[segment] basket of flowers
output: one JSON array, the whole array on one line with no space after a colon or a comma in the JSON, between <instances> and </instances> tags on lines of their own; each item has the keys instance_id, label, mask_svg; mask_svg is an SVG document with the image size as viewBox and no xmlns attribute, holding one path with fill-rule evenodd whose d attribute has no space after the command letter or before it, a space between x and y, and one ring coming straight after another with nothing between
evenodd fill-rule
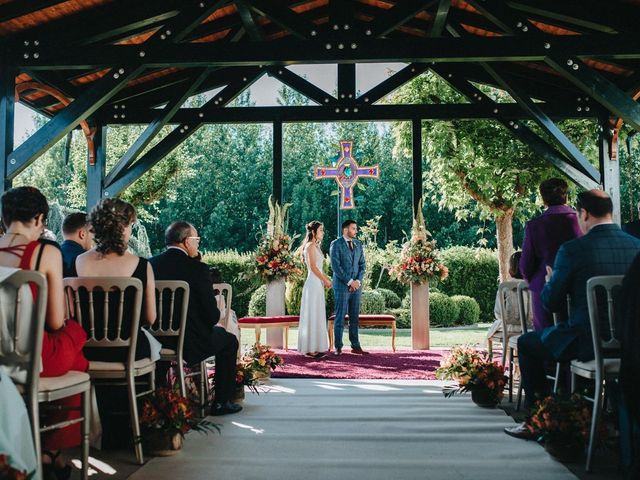
<instances>
[{"instance_id":1,"label":"basket of flowers","mask_svg":"<svg viewBox=\"0 0 640 480\"><path fill-rule=\"evenodd\" d=\"M259 394L258 387L260 384L259 378L255 375L255 371L251 368L251 364L238 363L236 367L236 385L235 400L238 401L245 399L245 387L254 393Z\"/></svg>"},{"instance_id":2,"label":"basket of flowers","mask_svg":"<svg viewBox=\"0 0 640 480\"><path fill-rule=\"evenodd\" d=\"M159 388L144 398L140 424L143 429L143 440L151 455L164 456L172 455L181 451L183 438L186 433L193 430L203 433L208 433L215 430L219 432L219 426L209 421L195 417L190 401L186 398L180 395L177 391L166 388Z\"/></svg>"},{"instance_id":3,"label":"basket of flowers","mask_svg":"<svg viewBox=\"0 0 640 480\"><path fill-rule=\"evenodd\" d=\"M257 343L255 343L248 352L243 356L243 363L245 368L245 372L249 372L252 378L258 381L267 379L270 377L271 371L276 369L276 368L285 364L281 357L271 350L270 346Z\"/></svg>"}]
</instances>

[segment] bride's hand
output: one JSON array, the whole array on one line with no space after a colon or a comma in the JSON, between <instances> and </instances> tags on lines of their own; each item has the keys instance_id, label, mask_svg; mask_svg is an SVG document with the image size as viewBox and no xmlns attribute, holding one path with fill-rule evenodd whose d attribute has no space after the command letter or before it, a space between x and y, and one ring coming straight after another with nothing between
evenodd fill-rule
<instances>
[{"instance_id":1,"label":"bride's hand","mask_svg":"<svg viewBox=\"0 0 640 480\"><path fill-rule=\"evenodd\" d=\"M329 289L332 287L332 282L330 280L326 279L325 278L324 283L325 287Z\"/></svg>"}]
</instances>

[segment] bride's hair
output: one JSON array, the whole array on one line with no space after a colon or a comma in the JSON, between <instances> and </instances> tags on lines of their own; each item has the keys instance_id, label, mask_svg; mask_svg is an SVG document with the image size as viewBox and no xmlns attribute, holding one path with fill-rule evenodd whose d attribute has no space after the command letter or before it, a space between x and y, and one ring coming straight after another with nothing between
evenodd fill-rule
<instances>
[{"instance_id":1,"label":"bride's hair","mask_svg":"<svg viewBox=\"0 0 640 480\"><path fill-rule=\"evenodd\" d=\"M309 243L314 242L317 234L318 229L324 224L316 220L309 222L306 226L306 232L305 237L300 249L300 254L304 263L304 252L306 247Z\"/></svg>"}]
</instances>

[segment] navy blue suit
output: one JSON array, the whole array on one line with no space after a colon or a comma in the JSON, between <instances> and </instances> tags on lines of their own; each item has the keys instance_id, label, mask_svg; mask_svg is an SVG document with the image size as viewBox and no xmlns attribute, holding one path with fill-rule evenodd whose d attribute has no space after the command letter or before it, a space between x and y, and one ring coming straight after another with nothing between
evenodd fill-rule
<instances>
[{"instance_id":1,"label":"navy blue suit","mask_svg":"<svg viewBox=\"0 0 640 480\"><path fill-rule=\"evenodd\" d=\"M86 251L81 245L74 241L70 240L65 240L60 244L60 248L63 259L63 276L64 278L76 276L75 271L75 262L77 257Z\"/></svg>"},{"instance_id":2,"label":"navy blue suit","mask_svg":"<svg viewBox=\"0 0 640 480\"><path fill-rule=\"evenodd\" d=\"M541 394L547 393L547 387L543 365L544 361L567 361L573 359L588 361L594 357L587 303L586 283L589 278L601 275L624 275L640 250L640 240L625 233L616 224L603 224L595 226L583 237L564 243L557 252L552 277L542 290L541 297L544 307L551 312L562 311L569 297L570 307L568 321L545 329L541 332L531 332L521 336L518 341L518 350L523 386L530 402L534 393Z\"/></svg>"},{"instance_id":3,"label":"navy blue suit","mask_svg":"<svg viewBox=\"0 0 640 480\"><path fill-rule=\"evenodd\" d=\"M358 240L352 240L353 250L350 249L345 239L342 237L331 242L330 251L331 266L333 271L332 282L335 299L335 309L334 332L336 349L342 349L343 343L344 317L348 312L349 318L349 337L352 348L359 348L358 325L362 287L350 293L347 283L351 280L357 280L362 284L365 268L365 260L362 245Z\"/></svg>"}]
</instances>

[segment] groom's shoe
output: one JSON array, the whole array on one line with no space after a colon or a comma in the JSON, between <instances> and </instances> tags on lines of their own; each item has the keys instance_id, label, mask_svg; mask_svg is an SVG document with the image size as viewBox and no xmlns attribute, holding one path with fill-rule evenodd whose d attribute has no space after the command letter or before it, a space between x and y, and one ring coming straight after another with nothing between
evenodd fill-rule
<instances>
[{"instance_id":1,"label":"groom's shoe","mask_svg":"<svg viewBox=\"0 0 640 480\"><path fill-rule=\"evenodd\" d=\"M370 354L368 353L370 352L365 351L360 347L356 347L351 349L351 352L355 354L366 355Z\"/></svg>"},{"instance_id":2,"label":"groom's shoe","mask_svg":"<svg viewBox=\"0 0 640 480\"><path fill-rule=\"evenodd\" d=\"M338 348L333 352L333 355L338 356L340 356L342 354L342 350Z\"/></svg>"}]
</instances>

